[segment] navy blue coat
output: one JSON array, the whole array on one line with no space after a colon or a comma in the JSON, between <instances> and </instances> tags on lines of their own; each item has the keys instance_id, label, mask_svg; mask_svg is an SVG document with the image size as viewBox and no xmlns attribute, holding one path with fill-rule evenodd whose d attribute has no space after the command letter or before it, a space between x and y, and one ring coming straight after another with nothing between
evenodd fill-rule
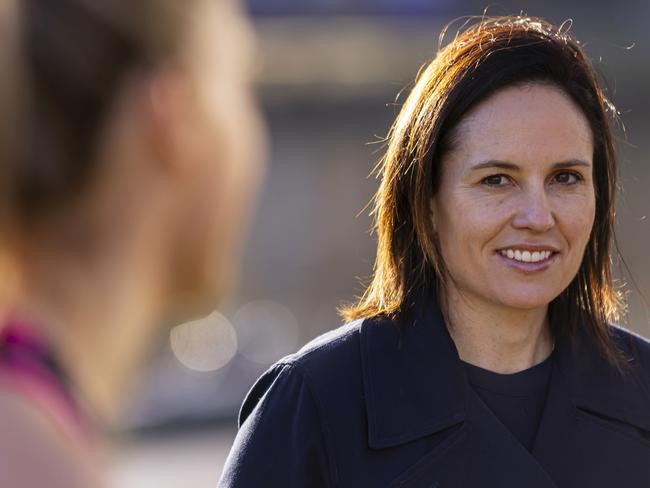
<instances>
[{"instance_id":1,"label":"navy blue coat","mask_svg":"<svg viewBox=\"0 0 650 488\"><path fill-rule=\"evenodd\" d=\"M593 341L585 333L572 340L557 338L546 404L532 451L528 451L499 421L469 385L456 349L437 309L429 310L422 318L398 327L393 321L376 319L353 322L322 336L270 368L251 389L240 411L240 429L218 485L223 488L276 487L313 487L542 488L650 488L650 342L613 325L611 330L633 367L622 376L600 356Z\"/></svg>"}]
</instances>

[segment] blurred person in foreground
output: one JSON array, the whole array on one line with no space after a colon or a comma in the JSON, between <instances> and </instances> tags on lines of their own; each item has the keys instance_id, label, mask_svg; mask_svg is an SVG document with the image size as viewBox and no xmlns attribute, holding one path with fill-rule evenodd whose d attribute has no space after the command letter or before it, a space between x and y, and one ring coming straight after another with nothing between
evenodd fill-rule
<instances>
[{"instance_id":1,"label":"blurred person in foreground","mask_svg":"<svg viewBox=\"0 0 650 488\"><path fill-rule=\"evenodd\" d=\"M264 133L249 87L251 33L236 1L216 0L27 0L2 3L1 132L2 317L0 327L0 487L101 487L101 425L113 421L123 392L134 370L159 334L164 317L180 321L212 311L230 285L259 176Z\"/></svg>"},{"instance_id":2,"label":"blurred person in foreground","mask_svg":"<svg viewBox=\"0 0 650 488\"><path fill-rule=\"evenodd\" d=\"M322 487L603 488L615 486L650 487L650 342L612 323L621 304L611 273L617 165L608 112L613 112L579 43L562 27L554 26L540 18L515 17L478 18L454 37L422 72L392 127L380 169L381 183L374 203L378 245L373 279L359 303L342 311L350 323L319 338L271 367L249 392L240 412L240 428L221 480L221 487Z\"/></svg>"}]
</instances>

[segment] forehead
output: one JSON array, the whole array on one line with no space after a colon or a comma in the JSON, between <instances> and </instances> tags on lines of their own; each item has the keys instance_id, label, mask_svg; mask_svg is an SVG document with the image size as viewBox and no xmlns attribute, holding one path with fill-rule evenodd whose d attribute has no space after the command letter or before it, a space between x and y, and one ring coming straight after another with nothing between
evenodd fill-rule
<instances>
[{"instance_id":1,"label":"forehead","mask_svg":"<svg viewBox=\"0 0 650 488\"><path fill-rule=\"evenodd\" d=\"M497 159L522 165L529 164L550 164L570 159L582 159L591 162L593 149L592 136L589 123L581 110L560 88L547 84L535 83L501 89L480 103L468 112L458 125L454 135L453 153L469 165L479 159Z\"/></svg>"}]
</instances>

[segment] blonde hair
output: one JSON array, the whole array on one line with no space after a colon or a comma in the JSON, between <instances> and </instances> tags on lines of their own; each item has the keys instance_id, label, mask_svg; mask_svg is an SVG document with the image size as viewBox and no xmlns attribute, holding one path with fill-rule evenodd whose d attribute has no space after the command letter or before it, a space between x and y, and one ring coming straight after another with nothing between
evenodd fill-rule
<instances>
[{"instance_id":1,"label":"blonde hair","mask_svg":"<svg viewBox=\"0 0 650 488\"><path fill-rule=\"evenodd\" d=\"M20 2L18 48L20 55L12 64L21 72L23 92L19 100L20 107L12 107L9 113L18 121L11 129L14 133L13 174L2 182L10 181L7 208L20 224L40 218L79 196L88 186L96 170L98 141L110 110L128 75L140 70L145 72L173 59L182 45L189 26L189 2L174 0L140 0L133 2L118 0L25 0Z\"/></svg>"}]
</instances>

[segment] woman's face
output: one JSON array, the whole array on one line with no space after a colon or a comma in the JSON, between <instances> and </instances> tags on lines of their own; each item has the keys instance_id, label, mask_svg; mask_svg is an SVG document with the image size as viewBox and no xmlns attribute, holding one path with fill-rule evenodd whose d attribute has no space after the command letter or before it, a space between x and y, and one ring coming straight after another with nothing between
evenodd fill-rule
<instances>
[{"instance_id":1,"label":"woman's face","mask_svg":"<svg viewBox=\"0 0 650 488\"><path fill-rule=\"evenodd\" d=\"M187 47L188 68L193 78L197 102L191 129L193 144L187 158L193 163L193 186L186 206L187 214L182 218L184 227L180 254L183 261L181 266L186 288L179 292L202 302L207 308L211 308L229 286L237 267L251 208L264 170L265 130L254 101L250 79L251 74L253 39L249 24L240 11L238 2L230 1L218 2L199 0L193 16Z\"/></svg>"},{"instance_id":2,"label":"woman's face","mask_svg":"<svg viewBox=\"0 0 650 488\"><path fill-rule=\"evenodd\" d=\"M534 83L502 89L472 109L457 126L455 147L443 158L440 187L432 206L433 224L439 240L441 254L449 274L449 287L470 300L516 309L533 309L546 306L568 286L578 271L594 220L595 194L592 176L593 142L588 120L561 89L546 84Z\"/></svg>"}]
</instances>

